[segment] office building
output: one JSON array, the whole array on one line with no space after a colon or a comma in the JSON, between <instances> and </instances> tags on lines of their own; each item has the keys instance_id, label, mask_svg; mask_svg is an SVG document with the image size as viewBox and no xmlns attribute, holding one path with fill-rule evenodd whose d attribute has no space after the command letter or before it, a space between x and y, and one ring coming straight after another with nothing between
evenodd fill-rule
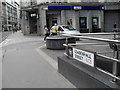
<instances>
[{"instance_id":1,"label":"office building","mask_svg":"<svg viewBox=\"0 0 120 90\"><path fill-rule=\"evenodd\" d=\"M10 31L14 29L12 28L16 25L18 25L18 11L19 13L18 9L19 5L17 2L13 1L9 2L11 1L5 1L3 2L2 3L2 30L5 31Z\"/></svg>"},{"instance_id":2,"label":"office building","mask_svg":"<svg viewBox=\"0 0 120 90\"><path fill-rule=\"evenodd\" d=\"M32 0L26 1L24 0L24 2L21 2L21 18L22 30L24 34L31 34L35 33L39 35L43 35L44 25L47 25L49 29L51 28L54 23L56 23L59 25L71 25L82 33L86 33L103 32L112 32L114 23L118 24L117 25L117 28L120 28L120 0L73 0L36 0Z\"/></svg>"}]
</instances>

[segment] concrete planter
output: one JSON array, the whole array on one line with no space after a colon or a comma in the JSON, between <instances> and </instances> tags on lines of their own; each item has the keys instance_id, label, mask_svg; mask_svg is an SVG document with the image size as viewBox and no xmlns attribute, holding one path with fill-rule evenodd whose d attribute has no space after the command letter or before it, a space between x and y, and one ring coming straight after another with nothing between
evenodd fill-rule
<instances>
[{"instance_id":1,"label":"concrete planter","mask_svg":"<svg viewBox=\"0 0 120 90\"><path fill-rule=\"evenodd\" d=\"M46 47L47 49L58 50L64 50L66 48L62 45L66 43L66 37L53 36L51 37L47 37L46 42ZM74 38L69 37L68 39L68 43L76 43L76 39Z\"/></svg>"}]
</instances>

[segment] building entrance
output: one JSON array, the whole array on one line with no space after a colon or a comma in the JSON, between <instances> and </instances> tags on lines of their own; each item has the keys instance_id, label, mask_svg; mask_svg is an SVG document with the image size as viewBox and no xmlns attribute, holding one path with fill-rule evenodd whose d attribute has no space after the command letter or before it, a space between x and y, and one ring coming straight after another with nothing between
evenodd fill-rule
<instances>
[{"instance_id":1,"label":"building entrance","mask_svg":"<svg viewBox=\"0 0 120 90\"><path fill-rule=\"evenodd\" d=\"M60 21L61 23L60 19L61 15L60 17L60 11L48 11L47 14L46 18L47 17L46 19L48 28L51 29L52 26L56 23L58 25L60 25Z\"/></svg>"},{"instance_id":2,"label":"building entrance","mask_svg":"<svg viewBox=\"0 0 120 90\"><path fill-rule=\"evenodd\" d=\"M36 34L37 32L37 17L38 17L36 12L32 12L34 13L29 13L29 24L30 30L30 34Z\"/></svg>"}]
</instances>

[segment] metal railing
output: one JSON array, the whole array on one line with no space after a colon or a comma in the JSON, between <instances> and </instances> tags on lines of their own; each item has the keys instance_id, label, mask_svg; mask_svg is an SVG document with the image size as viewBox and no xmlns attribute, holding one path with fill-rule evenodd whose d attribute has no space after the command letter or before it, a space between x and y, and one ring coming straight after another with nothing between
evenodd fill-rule
<instances>
[{"instance_id":1,"label":"metal railing","mask_svg":"<svg viewBox=\"0 0 120 90\"><path fill-rule=\"evenodd\" d=\"M99 54L96 55L103 57L107 59L109 59L113 61L113 65L112 69L113 67L112 73L110 73L98 67L95 67L96 69L112 77L114 79L111 81L116 82L119 80L120 80L120 77L118 77L118 63L120 63L120 61L118 57L119 57L119 52L118 48L115 48L119 46L117 45L120 45L120 40L115 40L117 34L118 35L120 34L113 32L115 33L92 33L78 34L71 35L69 34L64 34L63 36L67 37L66 38L66 44L63 45L66 47L66 53L68 49L68 46L73 46L71 45L75 46L73 45L80 45L78 44L68 44L68 42L67 38L70 37L79 38L83 39L87 39L92 40L105 42L115 44L113 46L113 50L114 58L113 58ZM87 35L114 35L114 39L113 37L114 40L101 38L98 38L86 36ZM68 57L70 56L66 54L68 53L64 54L67 55Z\"/></svg>"}]
</instances>

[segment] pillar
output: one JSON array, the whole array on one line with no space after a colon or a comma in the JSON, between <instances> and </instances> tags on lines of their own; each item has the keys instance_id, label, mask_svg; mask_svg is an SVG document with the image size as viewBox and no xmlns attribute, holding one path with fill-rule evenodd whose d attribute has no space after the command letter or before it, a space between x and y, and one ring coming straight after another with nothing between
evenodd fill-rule
<instances>
[{"instance_id":1,"label":"pillar","mask_svg":"<svg viewBox=\"0 0 120 90\"><path fill-rule=\"evenodd\" d=\"M101 32L105 32L105 28L104 23L105 25L104 18L104 11L101 11Z\"/></svg>"},{"instance_id":2,"label":"pillar","mask_svg":"<svg viewBox=\"0 0 120 90\"><path fill-rule=\"evenodd\" d=\"M76 28L79 32L80 31L79 28L80 30L79 26L80 28L79 24L79 20L80 14L79 16L79 11L75 11L75 18Z\"/></svg>"},{"instance_id":3,"label":"pillar","mask_svg":"<svg viewBox=\"0 0 120 90\"><path fill-rule=\"evenodd\" d=\"M92 11L89 10L88 13L88 24L89 32L90 32L94 31L92 29Z\"/></svg>"},{"instance_id":4,"label":"pillar","mask_svg":"<svg viewBox=\"0 0 120 90\"><path fill-rule=\"evenodd\" d=\"M21 25L21 29L24 35L30 34L29 33L29 28L28 21L29 23L27 12L26 11L22 11L22 16Z\"/></svg>"},{"instance_id":5,"label":"pillar","mask_svg":"<svg viewBox=\"0 0 120 90\"><path fill-rule=\"evenodd\" d=\"M24 23L25 17L25 13L26 12L22 11L22 15L21 24L21 29L23 34L25 34L25 21Z\"/></svg>"},{"instance_id":6,"label":"pillar","mask_svg":"<svg viewBox=\"0 0 120 90\"><path fill-rule=\"evenodd\" d=\"M47 7L45 6L40 6L38 12L39 10L38 14L39 12L39 16L38 27L38 32L37 30L38 34L39 35L44 35L44 25L46 25L46 10L44 10L42 9Z\"/></svg>"},{"instance_id":7,"label":"pillar","mask_svg":"<svg viewBox=\"0 0 120 90\"><path fill-rule=\"evenodd\" d=\"M62 10L61 13L61 25L66 25L66 15L64 10Z\"/></svg>"}]
</instances>

